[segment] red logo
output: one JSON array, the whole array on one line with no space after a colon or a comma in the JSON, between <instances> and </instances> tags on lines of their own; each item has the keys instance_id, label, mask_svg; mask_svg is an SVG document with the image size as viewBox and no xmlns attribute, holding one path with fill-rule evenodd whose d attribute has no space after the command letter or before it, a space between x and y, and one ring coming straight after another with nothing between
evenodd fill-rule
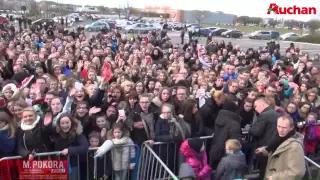
<instances>
[{"instance_id":1,"label":"red logo","mask_svg":"<svg viewBox=\"0 0 320 180\"><path fill-rule=\"evenodd\" d=\"M279 6L275 3L271 3L269 6L267 13L267 14L271 14L272 11L275 14L280 14L297 15L295 14L304 15L308 15L312 14L316 15L317 13L317 9L314 7L300 7L293 5L295 6L289 7L281 7Z\"/></svg>"}]
</instances>

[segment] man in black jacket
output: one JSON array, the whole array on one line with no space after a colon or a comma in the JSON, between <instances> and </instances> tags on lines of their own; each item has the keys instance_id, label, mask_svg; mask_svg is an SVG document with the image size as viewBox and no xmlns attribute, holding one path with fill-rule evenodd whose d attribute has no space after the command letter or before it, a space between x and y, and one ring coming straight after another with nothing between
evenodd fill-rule
<instances>
[{"instance_id":1,"label":"man in black jacket","mask_svg":"<svg viewBox=\"0 0 320 180\"><path fill-rule=\"evenodd\" d=\"M225 154L225 144L228 139L235 139L239 141L240 142L242 141L241 128L241 118L236 112L238 108L238 106L233 102L229 100L226 100L222 106L222 110L220 110L215 122L214 129L214 135L212 139L212 143L210 151L210 158L211 156L210 166L214 169L216 168L218 164L221 159Z\"/></svg>"},{"instance_id":2,"label":"man in black jacket","mask_svg":"<svg viewBox=\"0 0 320 180\"><path fill-rule=\"evenodd\" d=\"M249 135L250 135L254 136L257 141L256 143L257 147L259 147L266 146L271 138L272 137L277 134L277 120L280 116L280 114L270 107L267 100L264 98L259 98L254 102L254 106L255 110L259 115L257 119L256 123L253 124L249 131ZM259 162L260 178L264 177L265 170L267 163L268 157L262 156L258 156L257 158Z\"/></svg>"}]
</instances>

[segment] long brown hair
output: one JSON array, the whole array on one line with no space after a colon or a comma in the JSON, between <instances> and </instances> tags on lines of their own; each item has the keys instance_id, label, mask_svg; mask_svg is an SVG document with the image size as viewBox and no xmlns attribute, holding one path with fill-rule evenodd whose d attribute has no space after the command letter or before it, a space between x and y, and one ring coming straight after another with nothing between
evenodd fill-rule
<instances>
[{"instance_id":1,"label":"long brown hair","mask_svg":"<svg viewBox=\"0 0 320 180\"><path fill-rule=\"evenodd\" d=\"M10 134L9 133L9 138L13 138L15 136L16 128L17 127L15 122L11 120L12 118L12 116L11 116L7 113L3 111L0 111L0 120L2 120L8 125L8 129Z\"/></svg>"},{"instance_id":2,"label":"long brown hair","mask_svg":"<svg viewBox=\"0 0 320 180\"><path fill-rule=\"evenodd\" d=\"M61 136L65 138L67 137L70 143L71 142L76 138L78 132L77 132L79 124L78 124L77 120L70 115L70 114L65 113L61 115L57 122L57 127L58 127L57 131ZM62 118L63 118L66 117L71 121L71 127L68 133L63 132L61 129L60 122Z\"/></svg>"}]
</instances>

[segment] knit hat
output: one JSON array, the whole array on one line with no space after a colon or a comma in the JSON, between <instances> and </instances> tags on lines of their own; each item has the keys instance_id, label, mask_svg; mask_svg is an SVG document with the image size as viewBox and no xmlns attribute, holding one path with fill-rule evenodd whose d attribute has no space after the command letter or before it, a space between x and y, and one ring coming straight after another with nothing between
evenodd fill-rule
<instances>
[{"instance_id":1,"label":"knit hat","mask_svg":"<svg viewBox=\"0 0 320 180\"><path fill-rule=\"evenodd\" d=\"M236 112L238 108L237 104L236 104L232 101L229 100L225 101L222 107L223 111L224 110L230 111L235 113Z\"/></svg>"},{"instance_id":2,"label":"knit hat","mask_svg":"<svg viewBox=\"0 0 320 180\"><path fill-rule=\"evenodd\" d=\"M190 148L199 153L201 149L203 146L203 140L199 138L190 138L189 140L188 138L188 143L190 147Z\"/></svg>"}]
</instances>

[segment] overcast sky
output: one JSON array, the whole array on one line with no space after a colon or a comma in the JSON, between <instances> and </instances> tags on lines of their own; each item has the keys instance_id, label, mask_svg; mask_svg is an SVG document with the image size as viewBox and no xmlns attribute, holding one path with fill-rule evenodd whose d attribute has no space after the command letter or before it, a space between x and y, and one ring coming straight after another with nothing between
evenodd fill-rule
<instances>
[{"instance_id":1,"label":"overcast sky","mask_svg":"<svg viewBox=\"0 0 320 180\"><path fill-rule=\"evenodd\" d=\"M288 19L305 20L303 21L309 20L312 18L316 18L315 16L307 15L267 15L267 10L270 3L276 3L281 7L286 7L295 5L302 7L317 7L317 17L319 20L320 8L320 1L314 0L276 0L272 1L268 0L223 0L219 1L207 0L168 0L129 0L127 1L135 7L142 8L146 6L168 6L173 9L196 10L222 11L222 12L235 14L241 16L241 15L254 16L266 18L269 17L281 19ZM123 7L127 0L64 0L56 0L57 2L74 4L83 5L101 5L111 7L119 7L119 5ZM87 3L90 2L90 4Z\"/></svg>"}]
</instances>

